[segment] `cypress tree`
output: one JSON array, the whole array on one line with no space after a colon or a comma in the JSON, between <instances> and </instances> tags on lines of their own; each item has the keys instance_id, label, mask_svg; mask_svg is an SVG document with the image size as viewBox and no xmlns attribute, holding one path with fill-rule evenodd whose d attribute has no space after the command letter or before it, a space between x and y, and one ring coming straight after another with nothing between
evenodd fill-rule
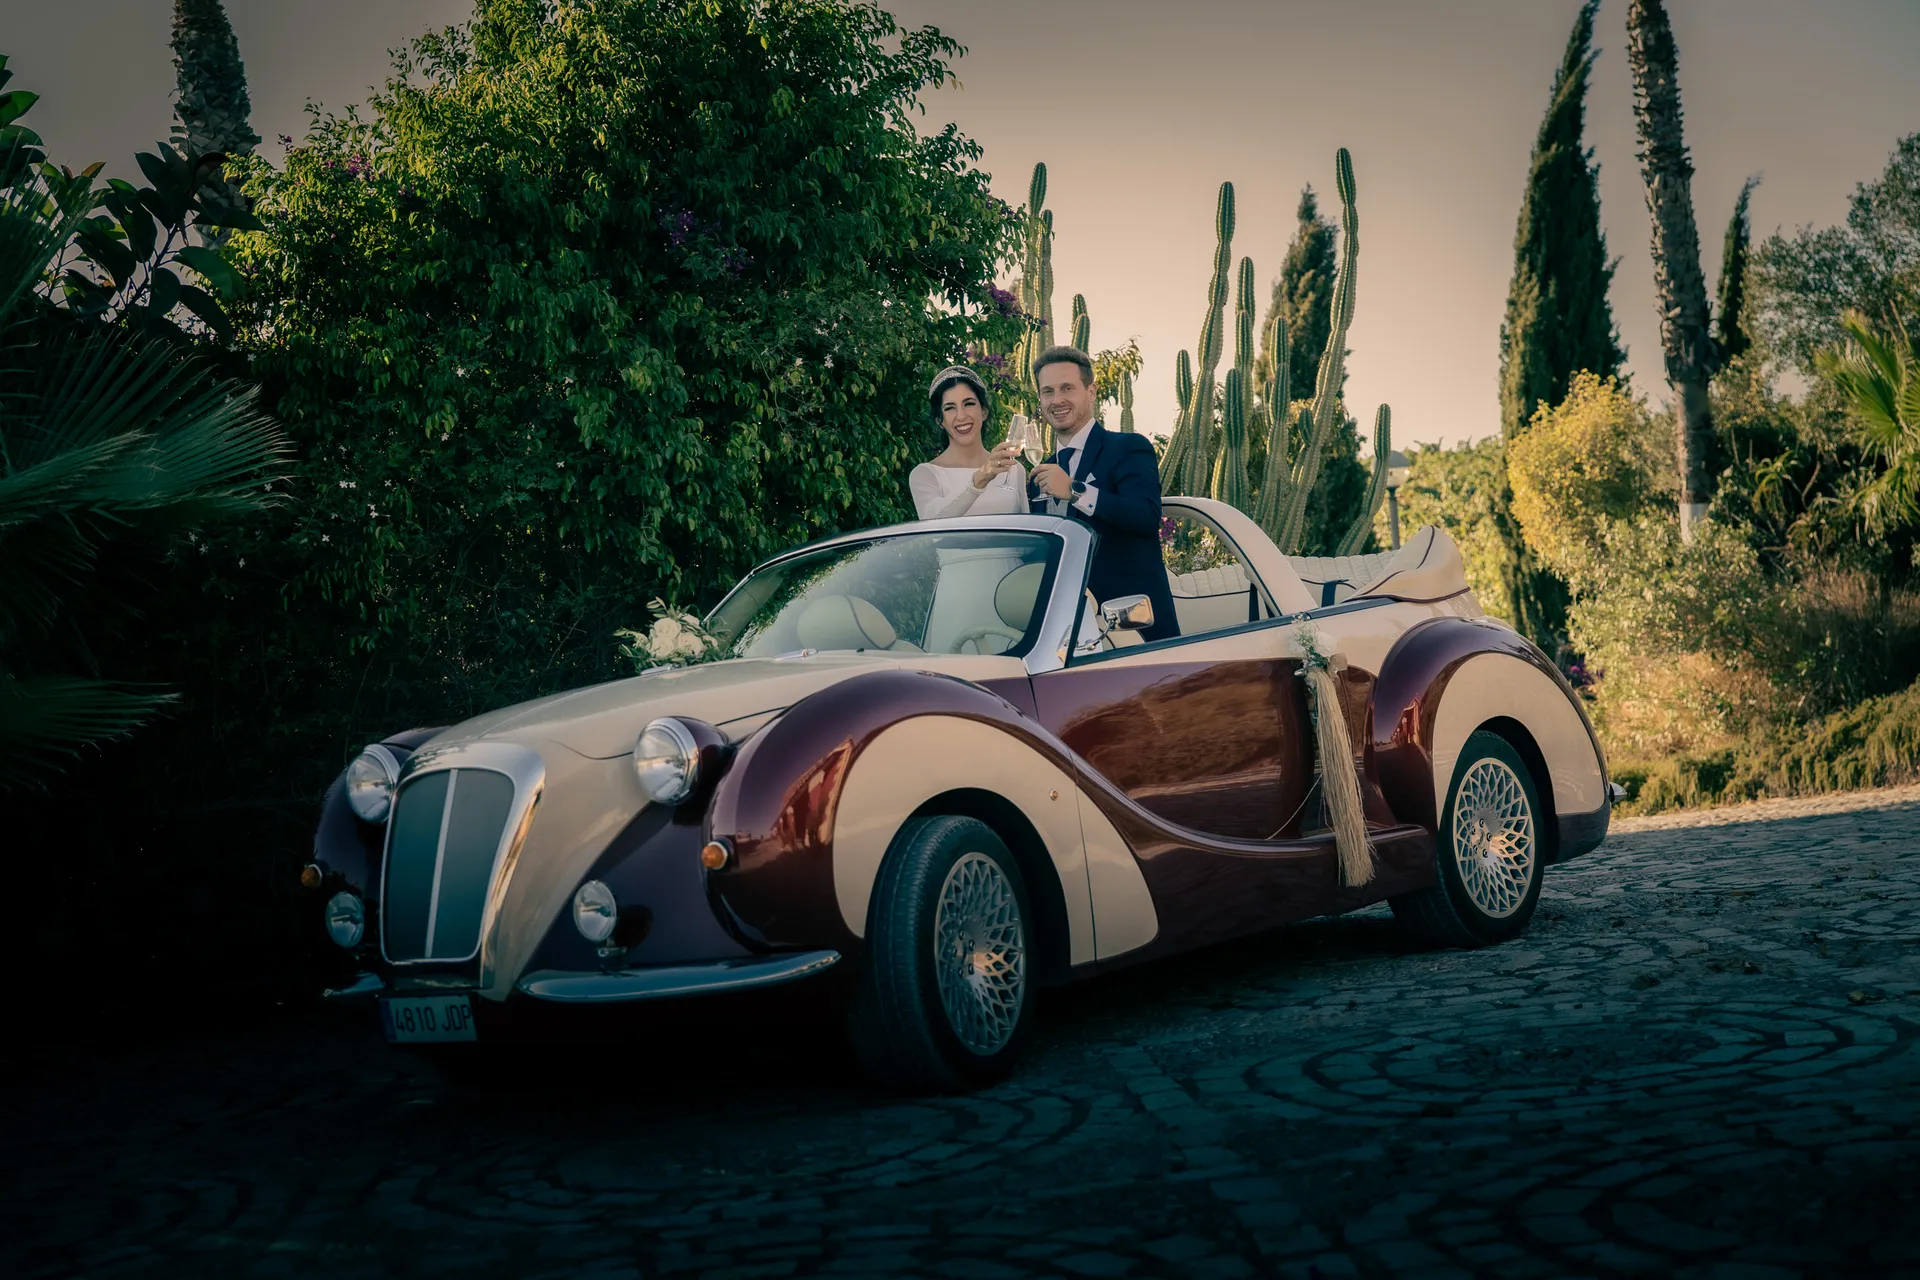
<instances>
[{"instance_id":1,"label":"cypress tree","mask_svg":"<svg viewBox=\"0 0 1920 1280\"><path fill-rule=\"evenodd\" d=\"M1254 386L1265 386L1271 377L1275 354L1269 345L1276 314L1285 318L1290 340L1289 373L1297 410L1281 416L1292 426L1295 453L1307 444L1298 420L1297 406L1313 394L1321 358L1329 338L1337 262L1336 227L1320 213L1313 188L1304 187L1296 213L1296 227L1273 289L1262 330L1262 349L1255 361ZM1301 554L1332 555L1365 497L1370 477L1361 460L1357 425L1342 407L1340 422L1328 444L1307 509ZM1262 475L1268 442L1261 430L1249 445L1249 472ZM1274 419L1272 406L1263 406L1256 423L1267 430Z\"/></svg>"},{"instance_id":2,"label":"cypress tree","mask_svg":"<svg viewBox=\"0 0 1920 1280\"><path fill-rule=\"evenodd\" d=\"M261 139L250 129L250 103L244 68L235 37L220 0L175 0L171 43L177 75L176 122L172 131L174 144L192 158L216 152L235 157L251 154ZM238 190L218 177L207 186L215 198L230 204L242 203Z\"/></svg>"},{"instance_id":3,"label":"cypress tree","mask_svg":"<svg viewBox=\"0 0 1920 1280\"><path fill-rule=\"evenodd\" d=\"M1751 338L1743 329L1741 316L1745 299L1745 277L1749 259L1751 230L1750 203L1752 192L1761 179L1754 174L1743 184L1725 235L1722 266L1717 295L1717 338L1721 366L1742 354L1751 346Z\"/></svg>"},{"instance_id":4,"label":"cypress tree","mask_svg":"<svg viewBox=\"0 0 1920 1280\"><path fill-rule=\"evenodd\" d=\"M1600 218L1597 172L1591 148L1584 145L1585 99L1595 58L1591 43L1599 0L1585 0L1570 34L1536 139L1517 224L1515 270L1500 334L1502 437L1510 440L1526 430L1537 408L1562 401L1575 374L1587 370L1605 379L1618 373L1623 360L1607 296L1612 274ZM1533 561L1509 512L1508 494L1501 494L1495 520L1508 544L1506 575L1516 628L1552 652L1564 627L1568 597L1564 584Z\"/></svg>"}]
</instances>

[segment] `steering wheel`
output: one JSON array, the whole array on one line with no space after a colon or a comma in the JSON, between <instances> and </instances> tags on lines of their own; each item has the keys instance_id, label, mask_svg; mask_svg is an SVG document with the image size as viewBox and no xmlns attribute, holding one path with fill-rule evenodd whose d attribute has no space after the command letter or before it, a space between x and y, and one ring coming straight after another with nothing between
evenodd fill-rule
<instances>
[{"instance_id":1,"label":"steering wheel","mask_svg":"<svg viewBox=\"0 0 1920 1280\"><path fill-rule=\"evenodd\" d=\"M977 647L978 641L989 635L997 635L1006 639L1010 645L1019 643L1024 637L1024 633L998 624L981 624L966 629L958 634L953 641L952 650L957 655L967 643L974 643Z\"/></svg>"}]
</instances>

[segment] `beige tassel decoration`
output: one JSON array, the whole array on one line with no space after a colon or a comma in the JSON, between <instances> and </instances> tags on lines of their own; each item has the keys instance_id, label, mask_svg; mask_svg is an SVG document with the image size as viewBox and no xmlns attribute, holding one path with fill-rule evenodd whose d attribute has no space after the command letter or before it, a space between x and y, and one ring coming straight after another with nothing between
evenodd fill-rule
<instances>
[{"instance_id":1,"label":"beige tassel decoration","mask_svg":"<svg viewBox=\"0 0 1920 1280\"><path fill-rule=\"evenodd\" d=\"M1318 651L1316 634L1304 630L1299 637L1303 652L1301 672L1312 697L1317 746L1321 764L1321 776L1339 854L1342 884L1351 888L1369 882L1374 876L1373 851L1368 837L1357 772L1333 666L1344 669L1344 661L1329 658Z\"/></svg>"}]
</instances>

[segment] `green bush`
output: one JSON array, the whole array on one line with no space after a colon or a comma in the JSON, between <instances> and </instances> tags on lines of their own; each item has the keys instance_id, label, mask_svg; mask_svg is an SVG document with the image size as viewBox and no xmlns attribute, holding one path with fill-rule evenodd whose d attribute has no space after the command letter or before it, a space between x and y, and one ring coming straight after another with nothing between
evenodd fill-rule
<instances>
[{"instance_id":1,"label":"green bush","mask_svg":"<svg viewBox=\"0 0 1920 1280\"><path fill-rule=\"evenodd\" d=\"M914 94L945 79L954 44L930 30L900 33L877 7L838 0L703 4L606 0L551 8L526 0L489 0L470 27L420 39L368 113L322 118L279 173L259 166L248 184L266 231L237 240L255 301L243 329L255 367L302 452L290 522L254 554L282 579L264 716L305 703L301 734L341 746L404 722L440 721L620 672L613 632L644 622L650 597L705 605L757 560L825 533L909 517L904 475L929 444L924 378L1003 320L989 293L1008 222L964 137L913 128Z\"/></svg>"},{"instance_id":2,"label":"green bush","mask_svg":"<svg viewBox=\"0 0 1920 1280\"><path fill-rule=\"evenodd\" d=\"M1613 776L1629 793L1619 812L1625 815L1654 813L1672 809L1888 786L1920 780L1920 684L1895 694L1873 698L1805 725L1793 725L1754 733L1737 745L1700 753L1682 753L1658 760L1624 759L1612 763Z\"/></svg>"},{"instance_id":3,"label":"green bush","mask_svg":"<svg viewBox=\"0 0 1920 1280\"><path fill-rule=\"evenodd\" d=\"M1483 610L1494 616L1511 620L1513 615L1504 574L1508 553L1496 522L1495 503L1505 482L1505 455L1501 437L1493 436L1445 448L1437 444L1410 446L1407 451L1410 467L1408 479L1398 490L1399 518L1403 538L1425 525L1436 525L1447 531L1462 552L1467 580ZM1376 517L1376 538L1381 548L1389 545L1389 513L1385 503Z\"/></svg>"}]
</instances>

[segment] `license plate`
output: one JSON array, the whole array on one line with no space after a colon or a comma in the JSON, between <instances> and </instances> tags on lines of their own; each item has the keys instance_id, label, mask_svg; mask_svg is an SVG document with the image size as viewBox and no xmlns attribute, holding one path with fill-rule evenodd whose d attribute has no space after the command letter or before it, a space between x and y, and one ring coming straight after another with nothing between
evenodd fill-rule
<instances>
[{"instance_id":1,"label":"license plate","mask_svg":"<svg viewBox=\"0 0 1920 1280\"><path fill-rule=\"evenodd\" d=\"M382 1000L380 1006L383 1025L387 1041L395 1043L471 1042L476 1039L472 1005L468 994L461 993L426 997L395 997Z\"/></svg>"}]
</instances>

